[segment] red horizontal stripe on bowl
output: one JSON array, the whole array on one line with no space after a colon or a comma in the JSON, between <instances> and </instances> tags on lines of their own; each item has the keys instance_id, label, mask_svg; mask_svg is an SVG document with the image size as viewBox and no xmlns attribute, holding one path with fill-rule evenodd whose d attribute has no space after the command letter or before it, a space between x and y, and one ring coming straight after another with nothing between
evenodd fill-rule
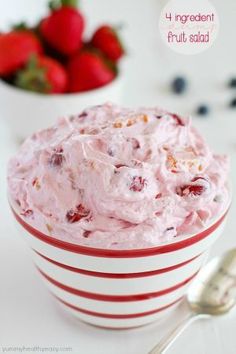
<instances>
[{"instance_id":1,"label":"red horizontal stripe on bowl","mask_svg":"<svg viewBox=\"0 0 236 354\"><path fill-rule=\"evenodd\" d=\"M61 289L71 294L86 298L100 301L117 302L125 302L140 301L149 299L162 296L172 292L182 287L190 282L197 274L199 270L183 281L169 288L161 290L156 292L140 294L120 295L109 295L105 294L93 293L73 288L61 283L44 273L41 269L37 267L37 268L44 278L52 284Z\"/></svg>"},{"instance_id":2,"label":"red horizontal stripe on bowl","mask_svg":"<svg viewBox=\"0 0 236 354\"><path fill-rule=\"evenodd\" d=\"M164 306L160 308L145 312L132 314L112 314L100 313L88 310L83 309L79 307L73 305L61 299L53 294L54 297L63 304L68 307L72 309L90 316L106 318L113 319L130 319L135 318L148 316L162 311L167 309L176 304L184 297L182 296L173 302Z\"/></svg>"},{"instance_id":3,"label":"red horizontal stripe on bowl","mask_svg":"<svg viewBox=\"0 0 236 354\"><path fill-rule=\"evenodd\" d=\"M128 278L140 278L145 277L152 276L169 272L182 267L190 263L196 259L201 256L202 253L190 259L178 264L165 268L150 271L135 273L111 273L97 272L78 268L70 266L60 263L45 256L38 252L39 251L34 250L34 252L47 261L59 267L60 268L71 271L77 273L94 277L107 278L121 279Z\"/></svg>"}]
</instances>

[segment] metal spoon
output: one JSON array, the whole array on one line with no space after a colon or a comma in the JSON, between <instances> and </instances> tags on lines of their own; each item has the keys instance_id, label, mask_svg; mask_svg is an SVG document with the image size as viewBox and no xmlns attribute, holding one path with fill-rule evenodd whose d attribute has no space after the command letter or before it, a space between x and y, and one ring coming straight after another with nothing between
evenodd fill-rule
<instances>
[{"instance_id":1,"label":"metal spoon","mask_svg":"<svg viewBox=\"0 0 236 354\"><path fill-rule=\"evenodd\" d=\"M180 323L149 352L149 354L158 354L165 353L174 341L184 330L191 323L197 319L202 318L206 318L213 315L220 315L225 313L232 309L236 302L236 249L232 249L221 256L215 258L202 268L195 279L190 286L186 296L186 299L190 309L188 315Z\"/></svg>"}]
</instances>

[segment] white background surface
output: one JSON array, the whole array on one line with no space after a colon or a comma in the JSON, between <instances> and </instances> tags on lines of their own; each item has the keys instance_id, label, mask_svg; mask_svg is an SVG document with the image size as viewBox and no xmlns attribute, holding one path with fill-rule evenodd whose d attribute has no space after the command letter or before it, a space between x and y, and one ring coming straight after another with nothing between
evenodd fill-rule
<instances>
[{"instance_id":1,"label":"white background surface","mask_svg":"<svg viewBox=\"0 0 236 354\"><path fill-rule=\"evenodd\" d=\"M235 46L236 24L236 0L212 0L220 18L220 31L219 36L212 48L201 54L194 56L183 56L170 51L161 41L158 30L158 14L166 1L159 0L96 0L81 0L82 7L86 14L89 30L99 22L125 23L123 34L129 56L125 64L126 76L126 85L124 93L124 104L129 106L142 105L160 105L176 111L189 114L194 110L196 103L206 102L211 105L212 113L206 118L194 118L194 122L202 131L214 149L230 154L232 162L233 182L236 176L236 112L227 108L228 102L236 93L226 88L225 84L230 76L236 73L236 51ZM0 208L1 212L0 235L0 353L3 346L68 346L73 348L72 353L81 354L145 354L184 314L185 308L179 308L172 316L161 323L135 330L125 331L111 331L94 328L64 316L39 280L36 271L32 266L27 247L17 235L8 208L6 196L5 168L7 159L14 149L4 127L3 118L0 122ZM229 315L193 324L181 337L167 353L174 354L212 354L236 354L236 310ZM45 11L45 0L0 0L0 28L3 23L26 17L32 21ZM236 245L236 220L235 216L236 204L234 201L225 233L215 246L211 256L219 253ZM168 83L175 74L182 74L190 79L190 87L186 95L179 97L174 96L168 92Z\"/></svg>"}]
</instances>

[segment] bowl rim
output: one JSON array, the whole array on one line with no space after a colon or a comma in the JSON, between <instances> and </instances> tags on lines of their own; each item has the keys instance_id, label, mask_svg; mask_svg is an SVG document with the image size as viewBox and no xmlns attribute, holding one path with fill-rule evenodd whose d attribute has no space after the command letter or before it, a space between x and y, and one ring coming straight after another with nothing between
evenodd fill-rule
<instances>
[{"instance_id":1,"label":"bowl rim","mask_svg":"<svg viewBox=\"0 0 236 354\"><path fill-rule=\"evenodd\" d=\"M85 91L79 92L68 93L64 93L58 94L60 93L47 94L30 91L25 90L13 85L12 85L0 78L0 86L4 87L5 88L9 91L13 93L27 96L32 97L34 97L46 99L58 98L65 99L83 97L87 97L91 95L97 94L103 91L104 92L112 87L117 85L123 78L123 71L119 69L118 73L117 74L113 80L107 84L100 87Z\"/></svg>"},{"instance_id":2,"label":"bowl rim","mask_svg":"<svg viewBox=\"0 0 236 354\"><path fill-rule=\"evenodd\" d=\"M116 258L131 258L151 256L173 252L192 245L204 239L216 230L224 220L228 213L231 204L232 194L229 194L229 199L224 210L216 217L211 220L208 224L198 232L188 234L181 237L180 236L170 241L152 247L132 249L109 249L86 246L62 240L54 236L48 235L35 228L30 224L26 222L17 210L17 204L12 201L10 197L8 199L11 210L17 222L29 233L33 236L46 243L57 248L71 252L95 257Z\"/></svg>"}]
</instances>

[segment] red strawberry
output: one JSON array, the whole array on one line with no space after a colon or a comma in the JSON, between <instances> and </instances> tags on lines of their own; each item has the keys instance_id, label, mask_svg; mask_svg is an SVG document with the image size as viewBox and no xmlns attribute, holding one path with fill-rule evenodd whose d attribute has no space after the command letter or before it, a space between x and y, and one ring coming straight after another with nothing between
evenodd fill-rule
<instances>
[{"instance_id":1,"label":"red strawberry","mask_svg":"<svg viewBox=\"0 0 236 354\"><path fill-rule=\"evenodd\" d=\"M140 176L134 176L130 185L130 188L129 189L135 192L139 192L143 190L144 188L145 186L146 188L147 183L146 179L145 179Z\"/></svg>"},{"instance_id":2,"label":"red strawberry","mask_svg":"<svg viewBox=\"0 0 236 354\"><path fill-rule=\"evenodd\" d=\"M93 46L99 49L111 60L116 62L117 61L123 56L124 52L124 50L116 31L110 26L108 25L104 25L100 27L99 27L94 34L91 41Z\"/></svg>"},{"instance_id":3,"label":"red strawberry","mask_svg":"<svg viewBox=\"0 0 236 354\"><path fill-rule=\"evenodd\" d=\"M73 223L79 221L83 218L87 217L90 213L91 212L87 209L81 204L80 204L74 209L72 209L67 212L66 217L66 218L69 223Z\"/></svg>"},{"instance_id":4,"label":"red strawberry","mask_svg":"<svg viewBox=\"0 0 236 354\"><path fill-rule=\"evenodd\" d=\"M63 163L65 160L65 158L62 152L57 152L53 153L49 160L50 165L54 167L60 167Z\"/></svg>"},{"instance_id":5,"label":"red strawberry","mask_svg":"<svg viewBox=\"0 0 236 354\"><path fill-rule=\"evenodd\" d=\"M176 125L182 126L186 126L185 125L180 117L181 116L176 115L178 114L171 113L170 114L175 121L176 123Z\"/></svg>"},{"instance_id":6,"label":"red strawberry","mask_svg":"<svg viewBox=\"0 0 236 354\"><path fill-rule=\"evenodd\" d=\"M26 68L22 69L18 74L15 83L19 87L28 90L36 92L47 93L62 93L66 91L68 82L67 74L65 70L61 64L54 59L44 56L40 57L31 57Z\"/></svg>"},{"instance_id":7,"label":"red strawberry","mask_svg":"<svg viewBox=\"0 0 236 354\"><path fill-rule=\"evenodd\" d=\"M21 30L23 31L14 31L4 34L0 34L0 76L4 77L13 74L23 66L25 65L29 58L33 54L42 54L43 50L39 41L33 33L29 31Z\"/></svg>"},{"instance_id":8,"label":"red strawberry","mask_svg":"<svg viewBox=\"0 0 236 354\"><path fill-rule=\"evenodd\" d=\"M33 210L29 209L26 210L21 213L22 216L29 217L33 215Z\"/></svg>"},{"instance_id":9,"label":"red strawberry","mask_svg":"<svg viewBox=\"0 0 236 354\"><path fill-rule=\"evenodd\" d=\"M73 6L71 0L60 0L61 6L53 11L47 18L43 19L40 25L40 31L43 37L48 43L49 45L60 53L66 55L70 55L74 53L80 49L82 45L82 35L84 28L84 19L81 13Z\"/></svg>"},{"instance_id":10,"label":"red strawberry","mask_svg":"<svg viewBox=\"0 0 236 354\"><path fill-rule=\"evenodd\" d=\"M209 189L210 187L210 183L203 177L197 176L199 177L195 177L192 179L190 184L185 185L177 187L177 189L176 191L178 195L183 196L199 196Z\"/></svg>"},{"instance_id":11,"label":"red strawberry","mask_svg":"<svg viewBox=\"0 0 236 354\"><path fill-rule=\"evenodd\" d=\"M201 185L186 185L182 187L181 187L177 190L177 194L179 194L181 196L186 196L190 195L197 196L201 195L205 190L205 187Z\"/></svg>"},{"instance_id":12,"label":"red strawberry","mask_svg":"<svg viewBox=\"0 0 236 354\"><path fill-rule=\"evenodd\" d=\"M118 169L123 167L127 167L127 165L123 164L117 164L115 165L116 169Z\"/></svg>"},{"instance_id":13,"label":"red strawberry","mask_svg":"<svg viewBox=\"0 0 236 354\"><path fill-rule=\"evenodd\" d=\"M91 233L92 232L88 230L84 230L83 235L84 238L88 238Z\"/></svg>"},{"instance_id":14,"label":"red strawberry","mask_svg":"<svg viewBox=\"0 0 236 354\"><path fill-rule=\"evenodd\" d=\"M68 65L69 83L69 92L76 92L85 91L97 88L107 84L112 81L115 77L115 73L103 59L103 58L96 53L87 51L78 54L71 58Z\"/></svg>"}]
</instances>

